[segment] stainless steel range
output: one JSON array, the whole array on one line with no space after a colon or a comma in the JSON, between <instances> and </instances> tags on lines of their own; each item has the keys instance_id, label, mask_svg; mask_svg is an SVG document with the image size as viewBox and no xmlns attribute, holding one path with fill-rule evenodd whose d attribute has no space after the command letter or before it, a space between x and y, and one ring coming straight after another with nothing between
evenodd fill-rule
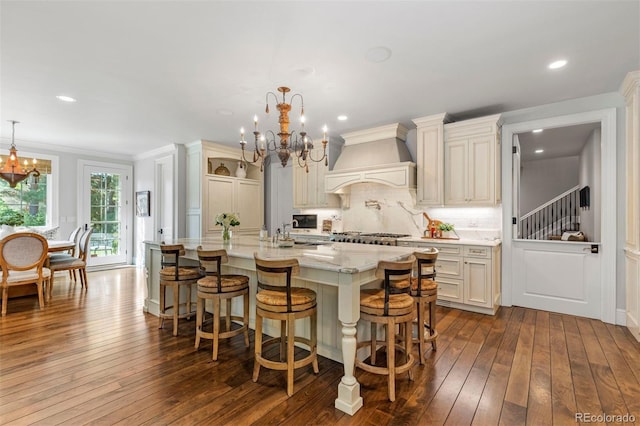
<instances>
[{"instance_id":1,"label":"stainless steel range","mask_svg":"<svg viewBox=\"0 0 640 426\"><path fill-rule=\"evenodd\" d=\"M339 232L331 234L330 239L331 241L367 244L372 244L392 246L397 245L397 239L411 236L408 234L378 233L365 233L354 231L349 232Z\"/></svg>"}]
</instances>

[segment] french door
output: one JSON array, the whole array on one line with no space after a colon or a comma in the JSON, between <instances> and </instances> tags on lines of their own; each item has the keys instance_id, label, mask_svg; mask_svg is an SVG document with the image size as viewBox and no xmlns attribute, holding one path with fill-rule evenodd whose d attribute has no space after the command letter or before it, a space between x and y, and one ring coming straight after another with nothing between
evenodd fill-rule
<instances>
[{"instance_id":1,"label":"french door","mask_svg":"<svg viewBox=\"0 0 640 426\"><path fill-rule=\"evenodd\" d=\"M124 263L128 262L128 254L131 238L131 180L132 170L130 166L114 164L80 161L79 172L82 176L79 180L79 222L84 229L93 229L88 257L88 265L93 266Z\"/></svg>"}]
</instances>

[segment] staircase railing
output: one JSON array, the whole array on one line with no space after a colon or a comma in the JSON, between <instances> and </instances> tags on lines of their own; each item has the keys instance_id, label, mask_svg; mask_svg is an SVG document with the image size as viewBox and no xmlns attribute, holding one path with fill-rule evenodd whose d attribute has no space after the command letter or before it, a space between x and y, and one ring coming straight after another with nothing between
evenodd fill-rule
<instances>
[{"instance_id":1,"label":"staircase railing","mask_svg":"<svg viewBox=\"0 0 640 426\"><path fill-rule=\"evenodd\" d=\"M522 216L519 221L519 238L526 239L548 239L549 235L558 235L568 229L577 230L579 214L579 185L568 190L530 212Z\"/></svg>"}]
</instances>

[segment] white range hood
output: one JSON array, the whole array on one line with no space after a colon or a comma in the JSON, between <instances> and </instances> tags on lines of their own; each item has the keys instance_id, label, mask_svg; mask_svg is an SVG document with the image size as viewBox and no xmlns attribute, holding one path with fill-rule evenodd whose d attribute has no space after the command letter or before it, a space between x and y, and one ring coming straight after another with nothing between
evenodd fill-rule
<instances>
[{"instance_id":1,"label":"white range hood","mask_svg":"<svg viewBox=\"0 0 640 426\"><path fill-rule=\"evenodd\" d=\"M344 134L345 143L332 171L327 172L325 179L325 192L338 194L342 197L343 207L349 207L349 200L348 196L352 185L359 183L376 183L399 189L416 190L416 164L411 161L411 157L405 143L408 129L398 123Z\"/></svg>"}]
</instances>

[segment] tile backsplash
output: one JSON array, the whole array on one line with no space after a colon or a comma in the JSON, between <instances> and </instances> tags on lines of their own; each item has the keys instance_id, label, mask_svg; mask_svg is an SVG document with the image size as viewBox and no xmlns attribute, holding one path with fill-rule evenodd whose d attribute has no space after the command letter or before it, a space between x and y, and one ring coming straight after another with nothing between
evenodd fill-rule
<instances>
[{"instance_id":1,"label":"tile backsplash","mask_svg":"<svg viewBox=\"0 0 640 426\"><path fill-rule=\"evenodd\" d=\"M480 239L500 238L501 230L501 207L472 207L458 208L450 207L434 208L416 207L414 191L394 189L384 185L369 183L352 184L350 199L350 209L324 209L304 210L303 213L318 214L319 227L317 232L321 231L322 219L332 219L334 232L347 231L378 232L409 234L415 237L421 237L426 227L426 221L423 216L423 212L427 212L430 218L453 224L457 233L463 238Z\"/></svg>"}]
</instances>

